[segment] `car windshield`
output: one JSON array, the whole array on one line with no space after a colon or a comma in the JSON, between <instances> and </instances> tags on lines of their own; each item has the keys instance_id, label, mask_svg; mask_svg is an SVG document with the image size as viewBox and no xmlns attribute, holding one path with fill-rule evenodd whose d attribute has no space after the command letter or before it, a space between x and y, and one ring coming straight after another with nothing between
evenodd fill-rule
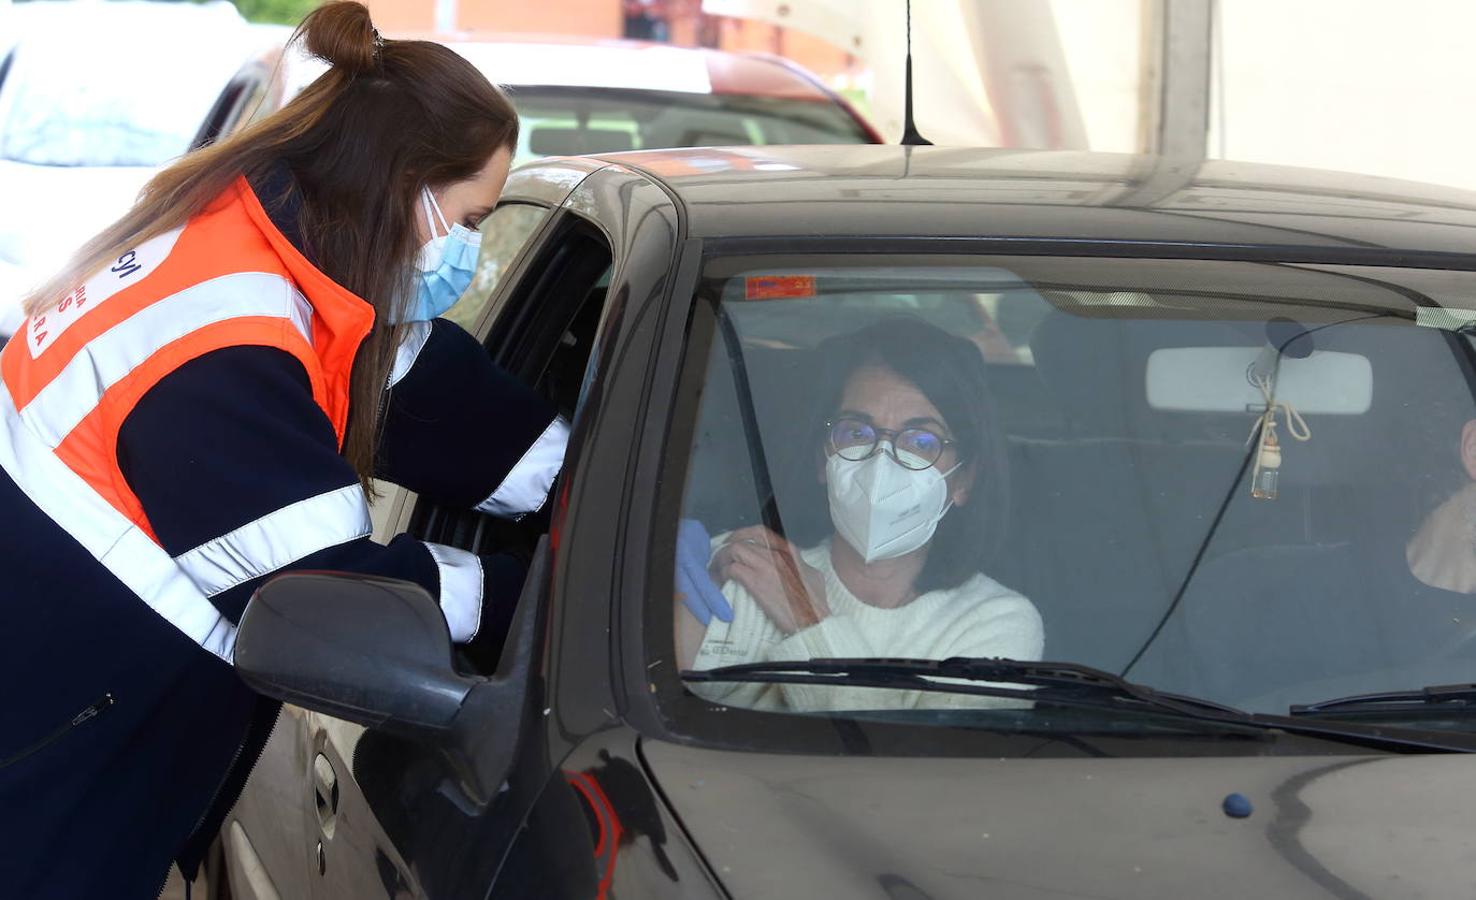
<instances>
[{"instance_id":1,"label":"car windshield","mask_svg":"<svg viewBox=\"0 0 1476 900\"><path fill-rule=\"evenodd\" d=\"M0 92L0 159L37 165L62 166L158 166L185 152L223 86L242 59L231 54L241 39L199 30L167 53L142 53L132 40L120 40L116 33L65 32L65 38L41 33L19 46Z\"/></svg>"},{"instance_id":2,"label":"car windshield","mask_svg":"<svg viewBox=\"0 0 1476 900\"><path fill-rule=\"evenodd\" d=\"M582 87L509 87L509 91L519 113L521 124L516 163L539 157L679 147L793 144L866 143L868 139L858 122L840 106L827 100L804 100L733 94L717 94Z\"/></svg>"},{"instance_id":3,"label":"car windshield","mask_svg":"<svg viewBox=\"0 0 1476 900\"><path fill-rule=\"evenodd\" d=\"M710 258L701 281L691 346L709 348L689 378L702 381L692 443L668 458L685 485L673 544L676 593L652 603L653 666L675 651L680 671L825 659L1002 658L1084 664L1156 688L1253 712L1285 714L1293 704L1476 680L1476 371L1469 333L1476 318L1476 274L1433 270L1231 261L1029 257L780 255ZM848 684L845 671L793 683L773 680L687 681L681 703L810 715L956 724L960 716L1061 719L1059 706L949 691L950 679L892 687ZM1476 714L1451 715L1445 726L1476 731Z\"/></svg>"}]
</instances>

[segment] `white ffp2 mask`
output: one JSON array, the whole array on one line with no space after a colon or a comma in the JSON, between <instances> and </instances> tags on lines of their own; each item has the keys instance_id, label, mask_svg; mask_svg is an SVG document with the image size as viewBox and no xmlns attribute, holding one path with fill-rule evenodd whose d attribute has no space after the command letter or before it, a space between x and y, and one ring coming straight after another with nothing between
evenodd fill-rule
<instances>
[{"instance_id":1,"label":"white ffp2 mask","mask_svg":"<svg viewBox=\"0 0 1476 900\"><path fill-rule=\"evenodd\" d=\"M868 563L899 557L923 547L931 540L938 524L951 506L946 477L958 468L957 464L947 472L939 472L936 466L920 470L907 469L882 451L865 460L852 461L833 454L827 462L827 484L832 521L837 531Z\"/></svg>"}]
</instances>

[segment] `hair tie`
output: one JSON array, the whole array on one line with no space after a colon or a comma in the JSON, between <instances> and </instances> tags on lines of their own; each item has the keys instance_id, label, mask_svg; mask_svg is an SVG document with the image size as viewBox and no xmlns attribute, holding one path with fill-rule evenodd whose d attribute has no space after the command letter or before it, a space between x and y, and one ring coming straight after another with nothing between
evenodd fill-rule
<instances>
[{"instance_id":1,"label":"hair tie","mask_svg":"<svg viewBox=\"0 0 1476 900\"><path fill-rule=\"evenodd\" d=\"M384 45L384 41L379 31L375 28L371 26L372 40L376 53L382 49Z\"/></svg>"}]
</instances>

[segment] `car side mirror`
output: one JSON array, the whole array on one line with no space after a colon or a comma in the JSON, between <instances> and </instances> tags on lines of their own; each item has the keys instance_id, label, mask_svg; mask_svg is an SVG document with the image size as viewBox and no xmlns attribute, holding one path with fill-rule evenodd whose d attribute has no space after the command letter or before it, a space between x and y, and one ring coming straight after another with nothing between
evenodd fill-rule
<instances>
[{"instance_id":1,"label":"car side mirror","mask_svg":"<svg viewBox=\"0 0 1476 900\"><path fill-rule=\"evenodd\" d=\"M477 679L459 675L452 665L452 644L442 610L428 592L413 583L371 576L324 573L292 573L276 577L260 588L247 606L236 638L235 665L244 682L262 694L370 727L382 727L409 737L429 737L448 730Z\"/></svg>"},{"instance_id":2,"label":"car side mirror","mask_svg":"<svg viewBox=\"0 0 1476 900\"><path fill-rule=\"evenodd\" d=\"M292 573L276 577L259 589L247 606L238 631L234 662L245 683L262 694L356 723L437 746L470 802L482 807L496 798L513 764L519 744L535 719L531 697L535 689L550 564L549 538L544 535L534 554L494 676L489 678L462 675L453 668L450 633L439 605L424 589L412 583L370 576L327 573Z\"/></svg>"}]
</instances>

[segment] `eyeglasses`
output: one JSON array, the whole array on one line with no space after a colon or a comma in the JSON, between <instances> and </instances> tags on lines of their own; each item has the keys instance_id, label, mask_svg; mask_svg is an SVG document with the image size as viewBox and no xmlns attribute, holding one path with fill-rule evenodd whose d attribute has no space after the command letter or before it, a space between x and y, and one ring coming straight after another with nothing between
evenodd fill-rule
<instances>
[{"instance_id":1,"label":"eyeglasses","mask_svg":"<svg viewBox=\"0 0 1476 900\"><path fill-rule=\"evenodd\" d=\"M955 442L925 428L909 428L898 431L878 428L865 420L853 418L841 418L825 423L828 430L827 445L828 451L850 461L860 461L872 457L881 448L881 441L885 438L891 446L887 453L903 467L916 471L925 470L935 465L949 446Z\"/></svg>"}]
</instances>

